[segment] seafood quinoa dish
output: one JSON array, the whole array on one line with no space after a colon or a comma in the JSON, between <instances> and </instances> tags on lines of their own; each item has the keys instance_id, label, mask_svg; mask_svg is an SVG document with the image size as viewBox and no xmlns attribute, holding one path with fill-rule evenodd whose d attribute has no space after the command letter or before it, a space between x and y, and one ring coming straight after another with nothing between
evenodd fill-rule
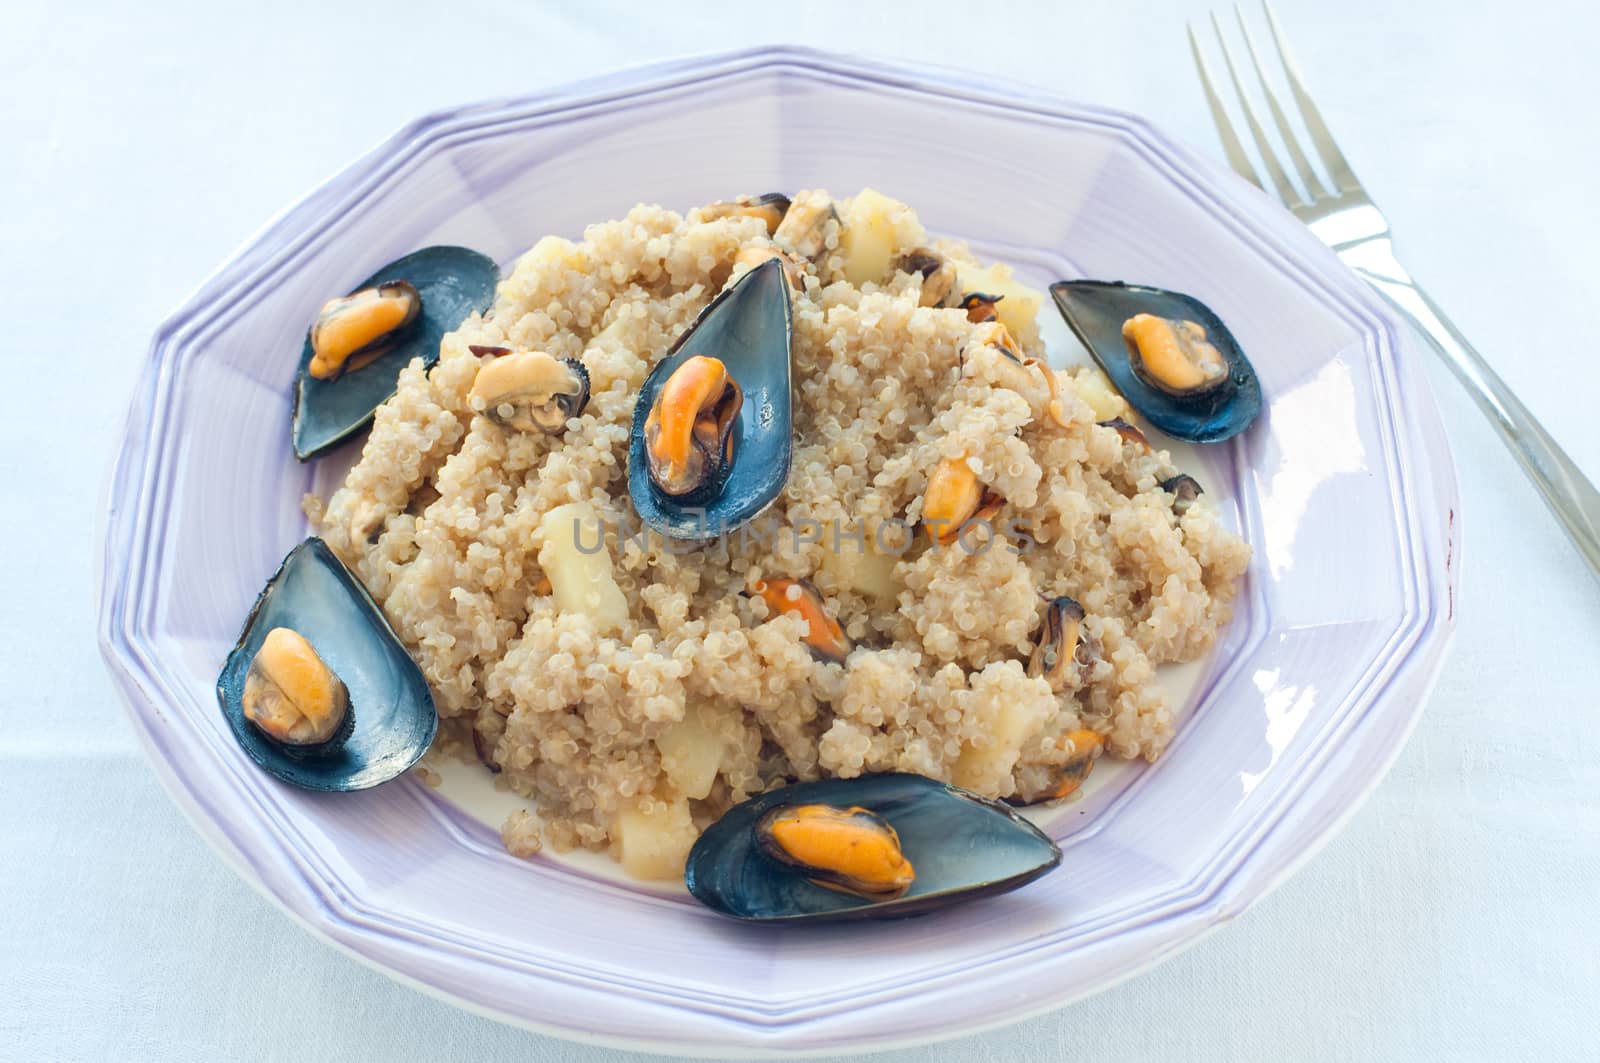
<instances>
[{"instance_id":1,"label":"seafood quinoa dish","mask_svg":"<svg viewBox=\"0 0 1600 1063\"><path fill-rule=\"evenodd\" d=\"M1116 282L1067 281L1040 292L960 244L930 237L911 207L868 188L846 199L818 190L741 197L677 211L643 204L572 239L544 237L502 277L492 262L458 247L420 250L325 306L309 329L296 396L294 446L304 461L366 431L359 458L331 497L305 499L313 534L267 587L218 686L223 708L252 757L290 782L339 791L383 780L352 775L386 763L385 779L445 757L468 758L525 801L501 828L506 849L520 856L579 848L611 853L633 877L682 880L711 907L747 919L847 913L1015 886L1055 866L1061 854L1015 807L1071 799L1100 757L1158 759L1176 726L1155 669L1206 655L1229 618L1251 551L1159 440L1215 441L1245 430L1261 404L1251 367L1215 314L1185 295ZM994 860L956 882L923 882L931 818L993 844ZM1099 366L1055 370L1047 363L1037 315L1060 311ZM401 669L362 665L387 649Z\"/></svg>"}]
</instances>

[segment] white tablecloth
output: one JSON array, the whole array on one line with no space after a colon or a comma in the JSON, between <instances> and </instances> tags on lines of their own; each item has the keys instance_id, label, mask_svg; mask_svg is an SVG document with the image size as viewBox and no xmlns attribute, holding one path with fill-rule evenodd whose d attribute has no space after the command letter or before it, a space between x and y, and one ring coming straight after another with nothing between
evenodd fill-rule
<instances>
[{"instance_id":1,"label":"white tablecloth","mask_svg":"<svg viewBox=\"0 0 1600 1063\"><path fill-rule=\"evenodd\" d=\"M0 8L0 325L12 393L0 429L4 593L0 595L0 1058L21 1060L416 1059L619 1060L636 1056L544 1039L468 1015L393 983L311 939L226 870L180 818L146 766L95 652L90 553L103 472L153 325L265 218L414 115L451 103L511 94L666 56L783 40L993 71L1142 114L1214 152L1216 143L1190 67L1182 21L1205 8L1143 0L1011 12L1005 4L926 0L892 16L869 3L724 3L691 17L676 4L441 2L226 4L196 0L83 6L15 0ZM1318 858L1244 918L1155 971L1082 1004L1018 1026L887 1060L1594 1059L1600 1028L1600 592L1484 421L1442 369L1432 373L1461 471L1465 566L1456 647L1421 725L1378 792ZM1594 321L1600 242L1597 10L1592 4L1279 0L1313 87L1355 166L1397 224L1407 261L1592 477L1600 477L1600 371ZM468 55L438 55L454 39Z\"/></svg>"}]
</instances>

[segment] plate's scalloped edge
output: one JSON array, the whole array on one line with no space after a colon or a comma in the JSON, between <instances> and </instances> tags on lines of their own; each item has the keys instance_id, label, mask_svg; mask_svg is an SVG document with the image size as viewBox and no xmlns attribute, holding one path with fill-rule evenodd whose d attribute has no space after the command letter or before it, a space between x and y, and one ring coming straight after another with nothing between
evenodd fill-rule
<instances>
[{"instance_id":1,"label":"plate's scalloped edge","mask_svg":"<svg viewBox=\"0 0 1600 1063\"><path fill-rule=\"evenodd\" d=\"M109 470L97 587L100 647L161 782L196 829L244 879L313 933L393 978L482 1014L562 1037L623 1047L708 1053L793 1052L783 1031L804 1022L811 1052L837 1051L853 1045L880 1049L977 1032L974 1022L920 1030L915 1036L847 1034L831 1041L820 1029L838 1009L820 1001L749 1002L743 1020L726 1012L726 1001L700 1000L718 1031L738 1037L705 1043L690 1036L664 1043L596 1034L559 1017L504 1013L450 987L434 985L394 960L393 949L412 947L427 931L386 922L340 885L326 880L286 847L275 869L222 828L222 812L175 772L160 702L173 694L159 661L143 650L143 626L129 592L144 583L146 556L135 550L141 530L146 546L162 537L144 521L160 521L164 449L149 442L176 443L163 433L179 380L184 339L213 326L233 293L277 269L319 230L304 223L319 215L340 216L433 143L554 112L603 106L714 75L725 76L770 67L982 104L1115 128L1183 183L1199 205L1225 217L1288 271L1338 299L1336 306L1389 350L1378 360L1391 385L1380 397L1387 408L1397 512L1409 517L1401 538L1427 565L1412 560L1413 598L1394 640L1402 647L1369 697L1355 698L1336 722L1349 739L1368 729L1378 701L1412 694L1409 711L1387 713L1391 733L1375 754L1341 776L1347 792L1274 861L1263 856L1268 838L1319 789L1315 777L1268 808L1276 813L1185 885L1126 924L1083 928L1092 939L1165 928L1161 943L1065 996L1043 997L987 1012L986 1029L1061 1006L1146 969L1232 918L1304 863L1350 815L1383 775L1420 716L1422 700L1438 673L1454 622L1439 593L1453 597L1460 572L1460 509L1449 455L1425 381L1413 358L1398 356L1403 332L1370 292L1342 269L1314 271L1303 264L1310 235L1290 236L1299 224L1261 216L1216 189L1217 184L1248 196L1258 193L1134 115L1062 101L1038 90L960 72L916 69L798 48L770 47L669 62L590 79L534 96L440 111L416 120L264 224L156 330L145 375L127 413L121 450ZM541 969L540 977L561 975L606 992L641 992L659 1004L682 1007L689 1001L651 986L621 987L606 974ZM1453 516L1431 537L1421 509L1424 501L1443 502ZM1400 466L1408 444L1427 459ZM1299 240L1298 256L1285 250L1284 240ZM124 558L126 579L115 578Z\"/></svg>"}]
</instances>

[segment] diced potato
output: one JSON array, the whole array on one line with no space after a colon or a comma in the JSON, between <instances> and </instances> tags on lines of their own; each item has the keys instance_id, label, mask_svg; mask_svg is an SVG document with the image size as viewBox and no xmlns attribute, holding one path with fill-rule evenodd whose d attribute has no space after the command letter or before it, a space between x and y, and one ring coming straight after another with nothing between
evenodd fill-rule
<instances>
[{"instance_id":1,"label":"diced potato","mask_svg":"<svg viewBox=\"0 0 1600 1063\"><path fill-rule=\"evenodd\" d=\"M677 797L663 802L658 798L651 799L647 807L636 807L620 813L612 829L620 850L620 859L626 873L636 878L662 880L679 878L683 875L687 856L697 836L687 798Z\"/></svg>"},{"instance_id":2,"label":"diced potato","mask_svg":"<svg viewBox=\"0 0 1600 1063\"><path fill-rule=\"evenodd\" d=\"M925 242L926 235L914 212L909 207L870 188L865 188L850 201L844 217L844 226L840 238L841 250L845 258L844 275L846 280L857 286L867 282L883 283L890 275L892 263L902 251L919 246Z\"/></svg>"},{"instance_id":3,"label":"diced potato","mask_svg":"<svg viewBox=\"0 0 1600 1063\"><path fill-rule=\"evenodd\" d=\"M666 729L655 741L665 774L676 790L691 799L703 799L709 794L724 757L725 744L722 734L707 724L708 710L691 708L685 714L684 719Z\"/></svg>"},{"instance_id":4,"label":"diced potato","mask_svg":"<svg viewBox=\"0 0 1600 1063\"><path fill-rule=\"evenodd\" d=\"M541 520L538 533L542 543L538 556L540 566L550 581L557 608L562 612L579 612L590 617L601 634L613 634L626 623L629 613L627 601L615 581L610 553L604 542L602 525L592 506L585 501L555 507Z\"/></svg>"},{"instance_id":5,"label":"diced potato","mask_svg":"<svg viewBox=\"0 0 1600 1063\"><path fill-rule=\"evenodd\" d=\"M1079 372L1074 378L1074 387L1079 397L1092 408L1096 422L1100 422L1124 417L1128 411L1128 403L1113 386L1105 373L1097 368Z\"/></svg>"},{"instance_id":6,"label":"diced potato","mask_svg":"<svg viewBox=\"0 0 1600 1063\"><path fill-rule=\"evenodd\" d=\"M1043 722L1043 711L1038 703L1005 702L998 706L994 725L987 735L988 741L982 749L971 745L964 746L954 768L953 777L955 784L981 792L991 791L1011 772L1019 757L1023 743Z\"/></svg>"},{"instance_id":7,"label":"diced potato","mask_svg":"<svg viewBox=\"0 0 1600 1063\"><path fill-rule=\"evenodd\" d=\"M831 573L840 584L886 605L895 602L902 587L895 574L896 557L873 551L869 537L866 547L858 549L858 544L842 539L837 550L830 548L823 553L822 567Z\"/></svg>"},{"instance_id":8,"label":"diced potato","mask_svg":"<svg viewBox=\"0 0 1600 1063\"><path fill-rule=\"evenodd\" d=\"M982 271L962 270L958 275L959 294L982 292L1003 297L995 308L999 320L1016 337L1032 335L1031 327L1044 298L1043 293L1024 285L1012 277L1010 267L997 263Z\"/></svg>"}]
</instances>

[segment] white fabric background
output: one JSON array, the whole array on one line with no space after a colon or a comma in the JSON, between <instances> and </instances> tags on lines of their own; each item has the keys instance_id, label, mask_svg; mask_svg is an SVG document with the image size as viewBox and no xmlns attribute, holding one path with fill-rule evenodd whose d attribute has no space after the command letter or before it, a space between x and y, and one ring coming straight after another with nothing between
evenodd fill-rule
<instances>
[{"instance_id":1,"label":"white fabric background","mask_svg":"<svg viewBox=\"0 0 1600 1063\"><path fill-rule=\"evenodd\" d=\"M265 218L419 112L678 54L784 39L993 71L1142 114L1216 154L1215 140L1191 71L1182 20L1203 14L1203 0L1014 8L999 2L928 0L895 12L865 3L646 5L501 1L225 4L210 0L68 7L43 0L4 0L0 12L0 340L12 392L1 420L0 603L0 1058L21 1060L500 1059L601 1063L641 1057L543 1039L462 1013L391 982L311 939L227 871L184 824L144 763L95 652L90 553L104 468L156 322ZM1244 918L1158 970L1080 1005L1008 1029L884 1060L1594 1059L1600 1048L1600 592L1487 426L1441 369L1432 373L1461 472L1466 561L1455 649L1422 723L1388 779L1324 853ZM1595 42L1600 13L1589 3L1279 0L1313 87L1355 166L1396 223L1406 260L1589 474L1600 478L1600 429L1593 294L1600 281ZM478 54L438 55L454 39Z\"/></svg>"}]
</instances>

